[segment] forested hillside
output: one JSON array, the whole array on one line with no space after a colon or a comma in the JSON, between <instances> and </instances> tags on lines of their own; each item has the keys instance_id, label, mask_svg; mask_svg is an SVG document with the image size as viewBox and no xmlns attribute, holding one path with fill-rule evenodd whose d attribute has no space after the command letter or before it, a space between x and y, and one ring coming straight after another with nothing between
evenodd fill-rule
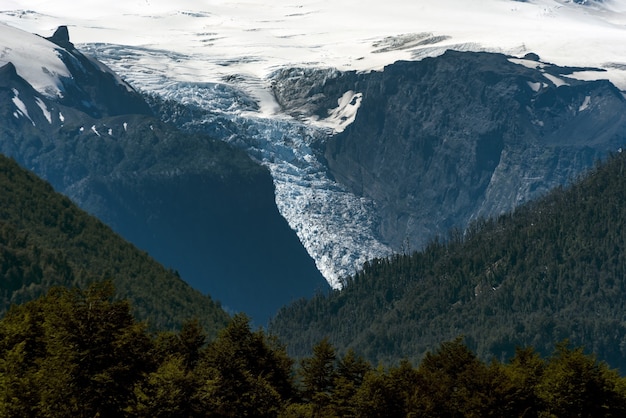
<instances>
[{"instance_id":1,"label":"forested hillside","mask_svg":"<svg viewBox=\"0 0 626 418\"><path fill-rule=\"evenodd\" d=\"M228 316L215 301L193 289L181 279L175 271L168 270L124 240L101 222L77 208L69 199L55 192L50 185L18 166L15 162L0 155L0 278L0 315L4 314L10 305L30 300L42 295L52 286L85 286L97 280L110 279L116 286L118 296L127 298L132 301L136 318L148 321L150 327L161 330L179 328L186 319L197 318L211 336L227 323Z\"/></svg>"},{"instance_id":2,"label":"forested hillside","mask_svg":"<svg viewBox=\"0 0 626 418\"><path fill-rule=\"evenodd\" d=\"M507 362L483 362L459 339L443 343L415 367L406 360L390 368L375 368L352 350L341 357L326 339L312 347L313 355L295 364L280 344L260 330L253 331L245 315L236 315L215 340L208 340L196 322L187 322L179 332L151 334L131 317L129 301L113 301L111 282L104 282L82 289L53 288L45 297L12 308L0 322L0 418L35 416L45 418L86 417L303 417L487 417L519 416L530 417L623 417L626 412L626 381L604 363L562 342L549 358L543 359L531 348L521 349Z\"/></svg>"},{"instance_id":3,"label":"forested hillside","mask_svg":"<svg viewBox=\"0 0 626 418\"><path fill-rule=\"evenodd\" d=\"M569 187L555 190L543 198L497 218L474 223L466 232L454 231L446 242L434 240L424 251L370 261L349 283L344 290L318 295L310 300L301 300L281 310L269 328L288 345L293 355L306 356L314 342L326 337L342 352L351 347L372 361L394 362L404 357L415 361L442 342L464 334L468 346L482 358L504 359L513 356L516 346L533 346L542 354L551 353L556 342L566 338L622 370L626 370L626 228L626 154L618 153L596 167L584 178Z\"/></svg>"}]
</instances>

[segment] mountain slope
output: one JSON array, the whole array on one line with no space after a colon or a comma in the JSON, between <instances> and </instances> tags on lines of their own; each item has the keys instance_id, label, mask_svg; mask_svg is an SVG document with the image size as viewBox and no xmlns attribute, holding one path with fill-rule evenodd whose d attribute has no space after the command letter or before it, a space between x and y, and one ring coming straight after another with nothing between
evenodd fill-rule
<instances>
[{"instance_id":1,"label":"mountain slope","mask_svg":"<svg viewBox=\"0 0 626 418\"><path fill-rule=\"evenodd\" d=\"M271 323L270 330L275 333L298 355L304 355L313 342L325 337L342 350L353 348L374 361L390 362L402 358L417 359L443 341L464 335L468 343L483 358L495 357L505 359L512 356L516 346L533 345L539 352L549 353L557 342L567 337L574 345L582 345L613 366L626 371L626 328L624 324L624 293L626 289L626 230L623 223L626 218L626 153L618 153L571 187L554 191L542 199L525 205L508 214L494 219L473 224L466 234L452 233L449 243L433 242L422 252L371 261L342 290L300 301L284 308Z\"/></svg>"},{"instance_id":2,"label":"mountain slope","mask_svg":"<svg viewBox=\"0 0 626 418\"><path fill-rule=\"evenodd\" d=\"M79 209L66 198L55 192L52 187L4 156L0 156L0 263L1 287L0 314L4 314L11 304L18 304L42 295L52 286L83 287L96 280L112 279L119 296L130 299L137 317L148 322L151 328L163 330L177 328L186 320L196 317L213 337L228 322L228 316L216 302L193 289L174 272L163 267L143 252L138 250L99 221Z\"/></svg>"},{"instance_id":3,"label":"mountain slope","mask_svg":"<svg viewBox=\"0 0 626 418\"><path fill-rule=\"evenodd\" d=\"M357 195L374 201L380 223L377 232L383 242L398 251L404 246L419 249L433 236L444 234L451 227L465 228L472 219L504 213L523 202L541 195L552 188L566 183L591 166L593 162L626 143L626 101L620 91L607 81L586 82L573 79L570 75L583 69L557 66L542 62L533 54L521 60L499 54L448 51L440 57L414 62L398 62L388 66L383 71L364 74L355 72L311 72L297 77L288 72L277 75L275 91L283 108L301 117L328 118L339 97L349 95L356 107L354 121L323 144L324 156L334 178Z\"/></svg>"},{"instance_id":4,"label":"mountain slope","mask_svg":"<svg viewBox=\"0 0 626 418\"><path fill-rule=\"evenodd\" d=\"M83 50L92 52L139 88L201 109L207 113L195 123L210 132L224 133L218 138L240 147L269 168L274 181L277 205L329 283L336 288L366 260L406 248L419 248L435 233L444 231L451 225L462 225L482 214L498 213L570 179L620 142L597 127L617 128L619 121L603 118L603 109L596 106L610 89L593 83L580 85L581 80L609 80L620 89L626 88L626 66L624 62L624 6L615 1L577 3L563 0L489 0L473 4L456 0L422 3L364 1L359 4L311 1L297 3L250 1L208 5L194 0L175 3L159 0L140 5L132 2L112 6L102 0L83 8L67 1L41 1L34 10L19 0L13 0L1 17L15 25L48 34L53 25L70 22ZM313 93L325 96L312 118L287 118L274 88L284 81L274 73L304 72L303 78L342 69L341 84L314 86ZM533 69L513 69L513 63L497 55L442 56L446 50L504 52L523 65L533 65ZM560 145L572 134L584 133L592 144ZM344 148L331 138L327 147L320 137L343 130ZM424 67L399 61L441 56L441 60L424 62ZM507 82L517 83L521 97L507 97ZM521 120L511 116L528 105L534 113ZM388 150L376 142L373 132L384 133ZM544 146L540 125L545 124L546 135L558 134ZM532 51L543 59L519 59ZM413 80L411 74L434 76L426 80ZM421 114L403 100L424 106ZM617 95L610 107L621 110ZM556 107L550 106L551 95L557 95ZM526 137L522 145L516 146L520 134ZM559 129L562 122L576 130ZM446 114L435 107L455 109ZM318 97L302 96L304 102ZM325 166L324 155L333 167ZM417 144L405 140L417 137ZM345 128L356 124L350 133ZM398 83L388 81L398 76Z\"/></svg>"},{"instance_id":5,"label":"mountain slope","mask_svg":"<svg viewBox=\"0 0 626 418\"><path fill-rule=\"evenodd\" d=\"M445 184L460 175L462 190L446 190L447 196L424 196L403 185L382 183L383 191L367 190L384 200L374 202L346 181L337 185L313 144L330 130L340 131L355 120L368 135L367 127L375 128L386 109L376 109L376 100L365 103L362 96L377 91L372 75L370 90L341 89L326 97L323 121L288 119L273 94L276 71L315 73L322 67L345 72L355 70L360 74L378 70L399 60L416 60L441 56L447 50L501 52L520 58L531 52L539 54L545 65L586 67L567 75L574 80L609 80L619 89L626 89L624 4L615 0L574 2L566 0L487 0L476 3L456 0L420 3L366 0L358 3L304 0L296 4L285 0L210 3L195 0L134 2L113 5L100 0L82 6L69 1L41 1L35 6L25 0L13 0L0 12L2 20L41 34L60 24L71 24L73 37L82 50L96 55L140 89L210 112L209 118L195 121L210 132L227 131L220 139L238 145L269 168L275 184L277 206L331 285L340 288L343 278L373 256L384 256L405 246L406 237L426 242L433 230L444 231L455 219L433 220L433 207L420 208L421 200L442 200L461 224L467 221L468 199L488 193L486 207L473 208L483 214L500 211L498 195L513 201L520 185L526 188L518 201L523 201L534 188L545 190L585 168L604 151L542 148L508 150L503 162L522 164L519 170L499 170L498 179L511 180L509 192L493 186L484 191L495 150L487 146L485 160L463 162L464 170L455 173L453 165L473 144L458 144L456 149L440 147L437 166L445 172L428 172L429 181L438 178ZM459 85L463 94L472 83L471 71L455 72L453 66L439 78L441 93ZM544 160L545 166L526 174L525 158L516 159L515 152ZM511 100L494 101L494 113L509 116ZM529 89L555 84L539 73L535 75ZM411 112L396 117L403 129L415 132L421 128L407 126ZM466 129L474 133L483 121L470 113ZM372 125L358 119L365 108L373 112ZM386 133L405 133L392 127L393 115L387 115ZM406 87L398 83L399 92L424 87L410 80ZM549 184L523 183L543 175ZM404 111L399 99L407 97L395 95L395 110ZM575 110L583 106L586 95L576 98ZM415 149L407 149L409 157L419 160ZM434 138L424 137L427 146L436 146ZM410 165L404 160L398 166L400 173ZM220 129L232 122L236 130ZM407 71L406 64L399 65L397 72ZM401 139L388 141L407 146ZM438 134L436 126L425 133ZM498 60L482 57L491 64ZM492 124L488 133L497 134ZM414 241L410 248L422 248ZM363 162L350 162L352 168ZM379 91L393 95L393 90ZM465 172L478 167L481 171Z\"/></svg>"},{"instance_id":6,"label":"mountain slope","mask_svg":"<svg viewBox=\"0 0 626 418\"><path fill-rule=\"evenodd\" d=\"M327 286L312 260L276 208L272 179L267 170L251 160L245 153L205 135L185 134L153 117L145 100L107 69L73 49L62 29L50 39L59 43L48 42L48 48L59 51L71 74L78 71L70 80L80 92L65 88L63 98L48 96L35 89L29 81L19 75L25 72L9 62L0 70L0 151L36 173L89 212L97 216L119 233L169 267L176 269L195 288L220 300L228 310L246 312L262 324L283 304Z\"/></svg>"}]
</instances>

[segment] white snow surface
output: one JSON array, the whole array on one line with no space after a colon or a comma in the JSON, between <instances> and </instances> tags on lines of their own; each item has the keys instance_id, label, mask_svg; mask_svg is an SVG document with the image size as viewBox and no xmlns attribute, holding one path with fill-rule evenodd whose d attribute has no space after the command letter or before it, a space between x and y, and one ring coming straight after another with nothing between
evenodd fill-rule
<instances>
[{"instance_id":1,"label":"white snow surface","mask_svg":"<svg viewBox=\"0 0 626 418\"><path fill-rule=\"evenodd\" d=\"M12 99L12 103L13 102L17 109L17 113L20 115L25 116L35 127L35 124L33 120L32 120L30 116L27 108L23 101L19 98L19 91L15 89L11 89L14 95Z\"/></svg>"},{"instance_id":2,"label":"white snow surface","mask_svg":"<svg viewBox=\"0 0 626 418\"><path fill-rule=\"evenodd\" d=\"M579 112L581 112L589 108L589 107L591 103L591 98L590 96L586 96L583 103L579 108Z\"/></svg>"},{"instance_id":3,"label":"white snow surface","mask_svg":"<svg viewBox=\"0 0 626 418\"><path fill-rule=\"evenodd\" d=\"M356 93L351 90L344 93L342 97L337 100L338 106L333 109L328 109L328 117L321 120L317 118L309 118L309 123L311 123L321 127L326 127L333 130L336 134L344 131L347 126L351 124L355 119L362 100L363 93Z\"/></svg>"},{"instance_id":4,"label":"white snow surface","mask_svg":"<svg viewBox=\"0 0 626 418\"><path fill-rule=\"evenodd\" d=\"M38 97L35 99L36 103L41 110L44 116L48 121L48 123L52 124L52 117L50 112L44 102Z\"/></svg>"},{"instance_id":5,"label":"white snow surface","mask_svg":"<svg viewBox=\"0 0 626 418\"><path fill-rule=\"evenodd\" d=\"M560 78L544 72L543 76L549 80L557 87L564 86L562 85L569 86L569 83L564 80Z\"/></svg>"},{"instance_id":6,"label":"white snow surface","mask_svg":"<svg viewBox=\"0 0 626 418\"><path fill-rule=\"evenodd\" d=\"M27 80L36 90L50 97L62 97L62 84L59 77L69 77L70 73L51 43L42 38L2 23L2 19L0 16L0 67L12 62L16 68L18 75ZM28 44L28 48L23 47Z\"/></svg>"},{"instance_id":7,"label":"white snow surface","mask_svg":"<svg viewBox=\"0 0 626 418\"><path fill-rule=\"evenodd\" d=\"M564 66L595 67L606 71L577 71L572 77L588 80L608 78L621 90L626 90L626 0L589 1L583 6L568 0L429 0L273 0L127 0L119 3L106 0L4 0L0 6L0 22L49 37L59 25L68 25L72 42L85 52L92 53L137 88L210 110L214 118L224 118L236 122L242 132L224 139L242 147L270 168L276 185L276 200L280 211L294 229L332 287L342 287L341 278L352 273L371 257L388 255L392 250L376 238L377 221L372 203L355 196L329 179L323 166L309 146L312 139L342 130L356 118L362 96L360 92L345 91L326 119L296 121L282 114L271 93L269 75L283 67L317 67L364 71L377 70L400 59L413 60L443 54L447 49L500 52L515 56L512 62L540 69L543 63L521 58L530 51L539 55L542 61ZM63 75L64 66L43 41L34 43L29 59L42 65L14 62L20 74L32 72L27 78L38 90L59 95L56 75ZM15 53L16 37L26 35L0 24L0 64L26 57ZM562 80L546 73L546 80L558 85ZM249 106L248 98L259 106ZM529 88L543 88L539 83Z\"/></svg>"},{"instance_id":8,"label":"white snow surface","mask_svg":"<svg viewBox=\"0 0 626 418\"><path fill-rule=\"evenodd\" d=\"M165 75L169 80L193 82L220 82L235 74L258 100L270 100L262 109L270 113L277 110L267 93L266 76L275 69L287 66L319 66L361 70L378 69L397 60L441 54L448 48L496 51L521 56L528 52L538 53L542 60L560 65L602 67L608 72L593 74L597 78L610 78L619 88L626 90L626 18L626 0L589 1L584 6L568 0L530 0L525 2L509 0L385 0L277 0L270 2L263 0L127 0L123 2L104 0L4 0L0 6L0 20L30 32L50 36L58 25L68 25L73 43L105 43L138 47L154 52L123 58L128 72L148 72Z\"/></svg>"}]
</instances>

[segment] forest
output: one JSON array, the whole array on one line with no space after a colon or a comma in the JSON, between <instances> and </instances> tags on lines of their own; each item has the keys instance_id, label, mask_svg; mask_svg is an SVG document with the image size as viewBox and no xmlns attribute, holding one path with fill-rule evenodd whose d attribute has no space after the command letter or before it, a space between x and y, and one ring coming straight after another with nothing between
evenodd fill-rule
<instances>
[{"instance_id":1,"label":"forest","mask_svg":"<svg viewBox=\"0 0 626 418\"><path fill-rule=\"evenodd\" d=\"M97 219L81 210L66 197L54 191L51 185L21 167L13 160L0 155L0 278L0 316L5 313L11 304L19 304L43 295L52 287L57 286L86 288L92 282L110 279L114 281L118 296L127 298L132 302L134 315L141 320L147 320L152 329L178 329L187 318L198 317L211 337L216 336L217 330L225 326L229 318L218 302L192 288L174 270L165 268L143 251L139 250Z\"/></svg>"},{"instance_id":2,"label":"forest","mask_svg":"<svg viewBox=\"0 0 626 418\"><path fill-rule=\"evenodd\" d=\"M626 372L626 239L626 153L617 153L568 186L554 190L542 198L496 218L476 221L465 231L453 230L447 239L436 239L423 250L370 261L355 276L346 279L347 284L342 290L319 294L307 300L300 300L283 308L270 324L269 329L287 343L290 355L298 357L310 355L312 346L326 336L341 354L352 348L373 363L391 364L399 358L406 358L416 363L441 343L463 335L469 348L485 361L495 358L502 362L514 356L517 347L531 346L544 357L554 352L556 342L568 339L576 346L582 346L622 372Z\"/></svg>"},{"instance_id":3,"label":"forest","mask_svg":"<svg viewBox=\"0 0 626 418\"><path fill-rule=\"evenodd\" d=\"M548 358L543 358L531 348L519 348L513 357L505 361L482 362L459 338L443 343L415 366L405 359L390 367L374 366L351 350L341 357L325 338L312 347L312 355L297 362L288 356L284 346L261 329L252 330L249 319L243 314L235 315L215 339L208 339L197 321L190 320L177 332L149 332L145 323L134 320L129 301L116 298L112 281L95 282L86 289L56 287L36 300L13 306L0 322L0 417L417 417L497 417L508 416L541 417L623 417L626 412L626 380L604 363L563 341Z\"/></svg>"}]
</instances>

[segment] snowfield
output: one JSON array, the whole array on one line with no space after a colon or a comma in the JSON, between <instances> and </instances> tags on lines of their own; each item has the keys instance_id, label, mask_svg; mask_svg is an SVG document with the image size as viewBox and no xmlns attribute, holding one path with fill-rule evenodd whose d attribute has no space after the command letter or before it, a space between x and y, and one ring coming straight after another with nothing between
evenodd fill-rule
<instances>
[{"instance_id":1,"label":"snowfield","mask_svg":"<svg viewBox=\"0 0 626 418\"><path fill-rule=\"evenodd\" d=\"M507 0L440 0L436 1L378 0L306 0L246 1L206 0L131 0L113 3L103 0L74 1L66 0L5 0L0 8L0 20L30 32L50 36L58 25L69 25L73 42L78 44L99 43L131 46L147 51L124 59L120 67L136 67L132 71L164 75L168 80L198 82L223 82L229 79L248 86L259 99L271 99L257 90L266 86L266 76L278 67L319 66L361 70L381 69L385 65L400 59L411 59L440 54L448 48L488 50L522 56L527 52L535 52L545 61L561 65L599 67L607 71L594 77L609 78L622 89L626 91L626 0L585 1L583 6L572 1L540 0L521 1Z\"/></svg>"},{"instance_id":2,"label":"snowfield","mask_svg":"<svg viewBox=\"0 0 626 418\"><path fill-rule=\"evenodd\" d=\"M15 66L19 75L29 81L36 90L50 97L62 97L63 91L62 77L69 77L70 73L65 64L55 50L51 48L49 42L24 31L0 23L0 67L10 62ZM28 49L23 48L25 44L29 45Z\"/></svg>"},{"instance_id":3,"label":"snowfield","mask_svg":"<svg viewBox=\"0 0 626 418\"><path fill-rule=\"evenodd\" d=\"M521 58L530 51L539 55L542 61L564 66L591 67L602 71L580 71L573 75L584 80L608 78L621 90L626 90L626 0L613 0L576 2L549 0L440 0L436 1L410 0L313 0L237 1L215 0L129 0L113 3L107 0L76 1L62 0L4 0L0 6L0 23L49 37L59 25L68 25L71 39L78 48L97 57L137 88L210 110L207 122L225 119L236 123L240 131L226 134L223 139L243 148L270 168L276 185L276 199L279 210L294 229L330 284L341 288L341 279L372 257L387 255L393 250L377 239L376 231L378 223L370 202L351 194L332 181L310 147L312 141L344 129L357 115L362 93L346 91L326 119L297 121L281 112L270 90L271 74L282 68L317 67L364 71L377 70L397 60L414 60L441 54L448 49L500 52L515 56L519 65L541 65ZM57 78L67 75L65 67L45 40L34 41L31 51L15 49L27 34L0 24L0 65L12 61L19 71L35 88L52 96L61 94ZM549 81L560 82L557 77L546 75Z\"/></svg>"}]
</instances>

